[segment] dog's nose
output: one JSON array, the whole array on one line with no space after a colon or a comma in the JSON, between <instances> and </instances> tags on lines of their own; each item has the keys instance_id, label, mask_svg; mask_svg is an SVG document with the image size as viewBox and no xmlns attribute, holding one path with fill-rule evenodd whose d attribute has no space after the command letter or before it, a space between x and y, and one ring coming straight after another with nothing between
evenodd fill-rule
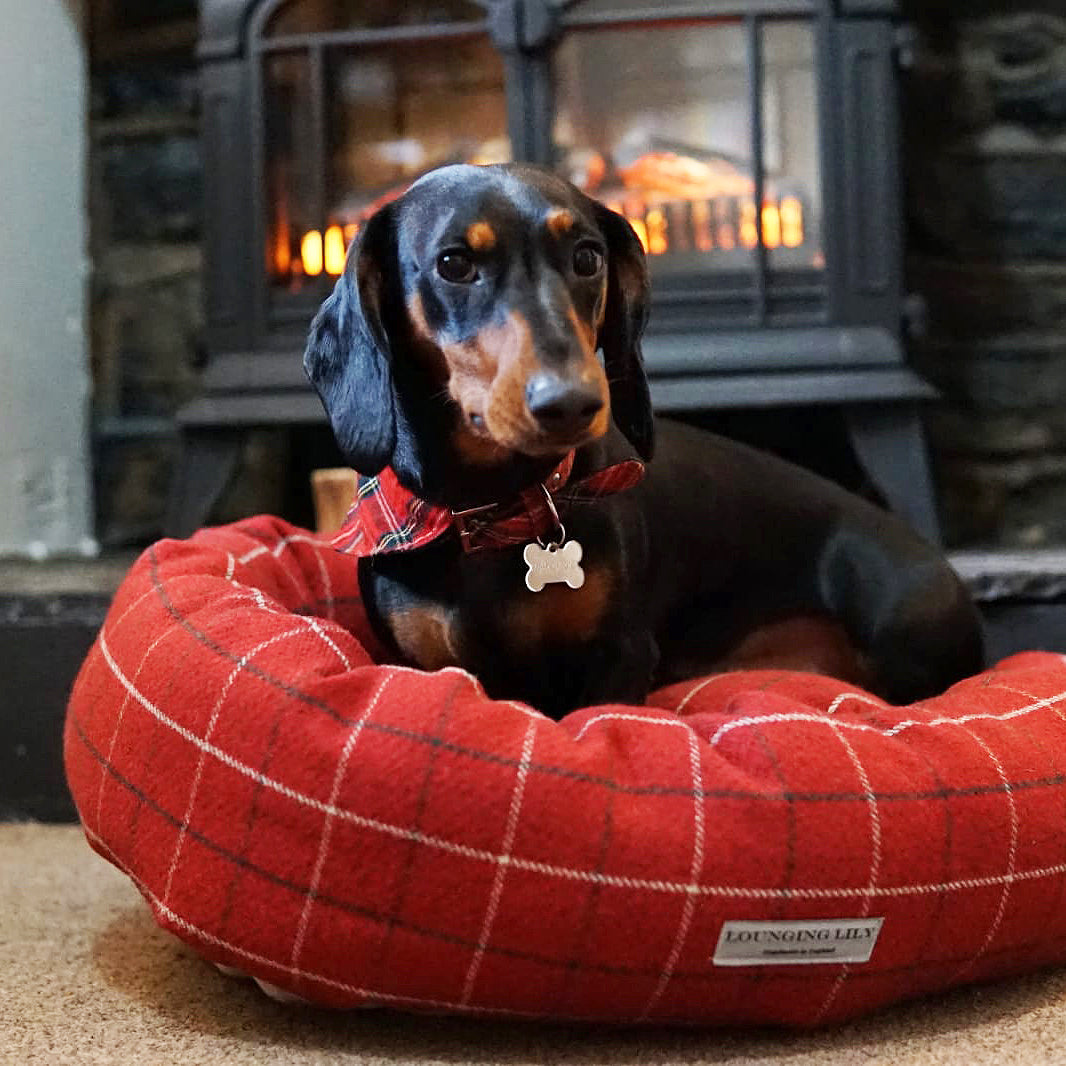
<instances>
[{"instance_id":1,"label":"dog's nose","mask_svg":"<svg viewBox=\"0 0 1066 1066\"><path fill-rule=\"evenodd\" d=\"M536 375L528 381L526 392L527 407L534 418L545 430L558 435L576 433L586 428L603 408L604 402L599 390L595 385L568 381L555 374L544 372Z\"/></svg>"}]
</instances>

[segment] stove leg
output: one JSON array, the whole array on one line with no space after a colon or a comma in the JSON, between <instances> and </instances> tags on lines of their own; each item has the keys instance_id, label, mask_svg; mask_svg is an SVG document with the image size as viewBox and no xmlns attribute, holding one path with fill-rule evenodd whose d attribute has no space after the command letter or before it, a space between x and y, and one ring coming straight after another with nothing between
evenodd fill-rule
<instances>
[{"instance_id":1,"label":"stove leg","mask_svg":"<svg viewBox=\"0 0 1066 1066\"><path fill-rule=\"evenodd\" d=\"M240 455L243 436L239 431L185 430L182 434L178 465L170 491L165 527L166 536L183 538L188 537L207 522L210 512L235 472Z\"/></svg>"},{"instance_id":2,"label":"stove leg","mask_svg":"<svg viewBox=\"0 0 1066 1066\"><path fill-rule=\"evenodd\" d=\"M920 535L934 545L942 543L923 427L916 404L895 404L890 405L864 405L846 408L844 413L848 433L857 458L892 510L910 523Z\"/></svg>"}]
</instances>

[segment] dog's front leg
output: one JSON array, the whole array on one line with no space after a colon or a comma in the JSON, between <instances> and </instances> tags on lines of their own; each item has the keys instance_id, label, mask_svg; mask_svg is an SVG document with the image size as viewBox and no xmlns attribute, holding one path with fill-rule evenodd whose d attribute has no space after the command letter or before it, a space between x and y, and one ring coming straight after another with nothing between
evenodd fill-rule
<instances>
[{"instance_id":1,"label":"dog's front leg","mask_svg":"<svg viewBox=\"0 0 1066 1066\"><path fill-rule=\"evenodd\" d=\"M605 703L644 703L658 660L658 648L650 633L642 629L621 633L612 629L611 633L595 637L580 644L541 649L537 655L501 656L498 648L493 654L479 655L473 667L491 697L501 699L518 699L556 720L581 707Z\"/></svg>"},{"instance_id":2,"label":"dog's front leg","mask_svg":"<svg viewBox=\"0 0 1066 1066\"><path fill-rule=\"evenodd\" d=\"M660 657L658 645L650 631L640 627L621 632L616 632L598 639L589 646L583 658L582 681L571 710L578 707L604 703L643 704L650 690Z\"/></svg>"}]
</instances>

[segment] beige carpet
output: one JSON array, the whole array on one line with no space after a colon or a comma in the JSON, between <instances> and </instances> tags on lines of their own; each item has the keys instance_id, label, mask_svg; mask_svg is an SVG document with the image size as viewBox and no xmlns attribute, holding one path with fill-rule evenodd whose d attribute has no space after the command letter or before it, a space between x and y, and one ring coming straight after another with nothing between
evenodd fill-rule
<instances>
[{"instance_id":1,"label":"beige carpet","mask_svg":"<svg viewBox=\"0 0 1066 1066\"><path fill-rule=\"evenodd\" d=\"M461 1064L677 1064L767 1063L779 1066L859 1064L949 1064L953 1066L1066 1064L1066 971L980 988L884 1012L863 1022L820 1034L580 1028L418 1017L377 1011L343 1014L277 1005L248 983L224 978L156 926L127 879L88 850L78 828L0 825L0 1063L25 1066L104 1062L142 1066L272 1063Z\"/></svg>"}]
</instances>

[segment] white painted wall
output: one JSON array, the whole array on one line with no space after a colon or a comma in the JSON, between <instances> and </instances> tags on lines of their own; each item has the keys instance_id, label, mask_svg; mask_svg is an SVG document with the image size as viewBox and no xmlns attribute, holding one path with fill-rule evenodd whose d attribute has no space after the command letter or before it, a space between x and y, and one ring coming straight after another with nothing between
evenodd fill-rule
<instances>
[{"instance_id":1,"label":"white painted wall","mask_svg":"<svg viewBox=\"0 0 1066 1066\"><path fill-rule=\"evenodd\" d=\"M81 0L0 0L0 554L42 556L55 553L92 552L88 430L89 379L86 327L87 244L86 180L87 70Z\"/></svg>"}]
</instances>

